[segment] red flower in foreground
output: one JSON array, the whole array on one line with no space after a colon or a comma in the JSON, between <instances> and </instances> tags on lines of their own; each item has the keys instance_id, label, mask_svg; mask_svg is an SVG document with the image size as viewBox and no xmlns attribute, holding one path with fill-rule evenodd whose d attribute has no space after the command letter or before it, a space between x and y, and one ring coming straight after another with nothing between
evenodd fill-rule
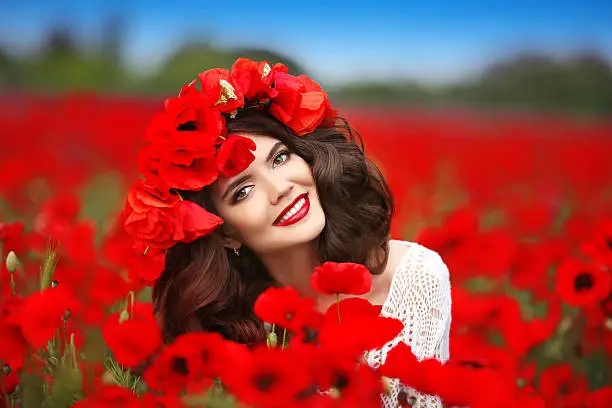
<instances>
[{"instance_id":1,"label":"red flower in foreground","mask_svg":"<svg viewBox=\"0 0 612 408\"><path fill-rule=\"evenodd\" d=\"M31 346L35 349L41 348L49 341L53 338L57 329L63 326L64 319L67 312L73 316L80 308L80 303L66 287L61 285L56 288L50 288L32 295L25 299L20 314L20 321L23 334Z\"/></svg>"},{"instance_id":2,"label":"red flower in foreground","mask_svg":"<svg viewBox=\"0 0 612 408\"><path fill-rule=\"evenodd\" d=\"M242 360L248 358L248 351L241 345L234 346L226 341L217 333L190 333L179 336L173 343L166 346L147 369L144 374L144 379L149 388L173 394L186 390L190 392L199 392L204 391L212 385L212 379L222 376L225 366L233 370L240 365Z\"/></svg>"},{"instance_id":3,"label":"red flower in foreground","mask_svg":"<svg viewBox=\"0 0 612 408\"><path fill-rule=\"evenodd\" d=\"M153 313L153 308L151 304L147 303L135 303L133 314L127 321L120 322L120 313L113 313L106 321L102 330L104 340L111 350L118 363L128 367L132 367L141 364L158 349L162 346L162 336L158 325Z\"/></svg>"},{"instance_id":4,"label":"red flower in foreground","mask_svg":"<svg viewBox=\"0 0 612 408\"><path fill-rule=\"evenodd\" d=\"M557 278L556 285L557 293L563 301L573 306L593 306L607 297L612 287L611 276L609 272L595 265L588 264L579 260L574 259L570 259L560 265L557 270Z\"/></svg>"},{"instance_id":5,"label":"red flower in foreground","mask_svg":"<svg viewBox=\"0 0 612 408\"><path fill-rule=\"evenodd\" d=\"M15 361L20 361L28 350L28 344L19 326L10 323L1 318L0 319L0 333L2 334L0 337L0 364L6 364Z\"/></svg>"},{"instance_id":6,"label":"red flower in foreground","mask_svg":"<svg viewBox=\"0 0 612 408\"><path fill-rule=\"evenodd\" d=\"M300 316L313 308L313 299L301 298L298 293L293 287L288 286L278 288L274 287L270 287L259 296L254 305L254 311L257 316L264 321L293 331L297 331L297 327L294 320Z\"/></svg>"},{"instance_id":7,"label":"red flower in foreground","mask_svg":"<svg viewBox=\"0 0 612 408\"><path fill-rule=\"evenodd\" d=\"M141 408L141 403L137 396L130 390L126 388L114 385L110 385L101 388L94 394L83 400L81 400L72 406L74 408L104 408L111 407L134 408Z\"/></svg>"},{"instance_id":8,"label":"red flower in foreground","mask_svg":"<svg viewBox=\"0 0 612 408\"><path fill-rule=\"evenodd\" d=\"M444 402L452 406L468 406L476 408L501 407L514 407L514 399L518 392L514 377L504 372L483 364L479 361L463 360L452 360L443 365L439 361L431 359L419 362L405 343L400 343L390 351L384 364L381 368L381 374L393 378L398 378L405 384L425 393L439 395Z\"/></svg>"},{"instance_id":9,"label":"red flower in foreground","mask_svg":"<svg viewBox=\"0 0 612 408\"><path fill-rule=\"evenodd\" d=\"M263 408L276 408L294 406L291 402L295 395L309 387L311 378L303 367L295 363L300 359L294 357L291 348L284 350L277 348L268 348L264 346L254 348L249 358L227 371L221 381L226 385L230 393L236 396L239 401L251 406Z\"/></svg>"},{"instance_id":10,"label":"red flower in foreground","mask_svg":"<svg viewBox=\"0 0 612 408\"><path fill-rule=\"evenodd\" d=\"M588 383L586 378L580 373L576 373L571 365L567 363L559 363L548 367L541 373L539 381L539 389L542 396L550 407L562 406L566 402L571 400L576 401L584 401L588 391Z\"/></svg>"},{"instance_id":11,"label":"red flower in foreground","mask_svg":"<svg viewBox=\"0 0 612 408\"><path fill-rule=\"evenodd\" d=\"M333 354L357 358L363 353L371 349L379 348L399 335L405 326L400 320L393 318L377 316L362 316L343 319L341 323L335 321L328 321L321 329L319 333L318 339L322 347L327 351Z\"/></svg>"},{"instance_id":12,"label":"red flower in foreground","mask_svg":"<svg viewBox=\"0 0 612 408\"><path fill-rule=\"evenodd\" d=\"M322 294L346 294L363 295L370 291L372 283L372 276L369 270L363 265L349 262L342 263L330 262L325 262L322 266L316 267L311 279L311 285L313 289Z\"/></svg>"}]
</instances>

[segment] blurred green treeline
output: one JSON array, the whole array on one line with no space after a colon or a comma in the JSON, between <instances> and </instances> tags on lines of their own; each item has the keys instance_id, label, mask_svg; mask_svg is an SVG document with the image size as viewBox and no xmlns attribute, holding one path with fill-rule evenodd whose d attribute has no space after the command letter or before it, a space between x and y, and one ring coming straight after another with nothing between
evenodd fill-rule
<instances>
[{"instance_id":1,"label":"blurred green treeline","mask_svg":"<svg viewBox=\"0 0 612 408\"><path fill-rule=\"evenodd\" d=\"M385 77L376 82L362 82L339 85L321 83L336 103L349 104L404 104L433 107L463 107L549 111L585 114L612 114L612 65L597 52L586 51L563 60L558 60L544 53L523 53L494 63L485 68L480 76L449 85L427 85L419 82ZM111 25L98 46L79 47L71 30L58 27L50 31L38 53L18 57L0 48L0 94L16 89L40 92L60 92L69 89L89 90L106 93L153 95L173 95L185 83L194 78L194 74L214 67L229 67L240 56L273 62L284 62L293 74L308 73L296 62L271 50L247 48L221 49L206 41L192 41L181 46L154 72L146 75L133 72L122 64L120 50L122 41L120 32Z\"/></svg>"}]
</instances>

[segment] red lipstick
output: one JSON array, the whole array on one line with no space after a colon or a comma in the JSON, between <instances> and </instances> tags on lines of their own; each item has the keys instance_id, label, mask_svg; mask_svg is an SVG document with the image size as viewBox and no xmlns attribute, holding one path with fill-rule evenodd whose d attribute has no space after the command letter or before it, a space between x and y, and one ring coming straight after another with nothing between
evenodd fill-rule
<instances>
[{"instance_id":1,"label":"red lipstick","mask_svg":"<svg viewBox=\"0 0 612 408\"><path fill-rule=\"evenodd\" d=\"M282 211L272 225L279 226L285 226L293 224L298 222L308 214L310 208L310 204L308 196L309 194L305 193L300 195L290 204ZM287 218L286 214L290 212L303 198L304 202L298 210Z\"/></svg>"}]
</instances>

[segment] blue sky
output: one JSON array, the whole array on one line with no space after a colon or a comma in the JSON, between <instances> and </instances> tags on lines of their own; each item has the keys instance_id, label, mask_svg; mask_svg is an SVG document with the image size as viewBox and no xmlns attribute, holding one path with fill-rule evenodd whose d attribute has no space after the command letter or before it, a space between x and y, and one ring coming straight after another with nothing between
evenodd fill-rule
<instances>
[{"instance_id":1,"label":"blue sky","mask_svg":"<svg viewBox=\"0 0 612 408\"><path fill-rule=\"evenodd\" d=\"M365 77L370 78L397 76L432 82L446 82L477 73L488 61L522 50L546 50L560 57L585 48L596 49L612 60L612 1L551 0L541 1L475 1L367 1L247 1L179 0L175 1L131 0L0 0L0 43L17 52L26 52L37 49L45 33L53 23L70 24L83 42L96 40L104 17L118 13L125 21L125 57L130 66L144 70L152 70L186 38L207 38L219 45L267 46L302 63L318 80L337 83Z\"/></svg>"}]
</instances>

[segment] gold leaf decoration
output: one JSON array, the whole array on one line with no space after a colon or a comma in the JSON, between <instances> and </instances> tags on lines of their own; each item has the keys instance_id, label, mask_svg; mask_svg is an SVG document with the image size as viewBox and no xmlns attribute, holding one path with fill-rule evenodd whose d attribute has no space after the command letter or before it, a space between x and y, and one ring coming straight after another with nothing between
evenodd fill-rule
<instances>
[{"instance_id":1,"label":"gold leaf decoration","mask_svg":"<svg viewBox=\"0 0 612 408\"><path fill-rule=\"evenodd\" d=\"M234 88L227 80L221 79L219 82L221 89L221 94L219 99L215 106L226 103L230 100L236 100L237 98Z\"/></svg>"},{"instance_id":2,"label":"gold leaf decoration","mask_svg":"<svg viewBox=\"0 0 612 408\"><path fill-rule=\"evenodd\" d=\"M265 63L262 74L261 79L263 79L271 72L271 68L269 64L267 63Z\"/></svg>"}]
</instances>

